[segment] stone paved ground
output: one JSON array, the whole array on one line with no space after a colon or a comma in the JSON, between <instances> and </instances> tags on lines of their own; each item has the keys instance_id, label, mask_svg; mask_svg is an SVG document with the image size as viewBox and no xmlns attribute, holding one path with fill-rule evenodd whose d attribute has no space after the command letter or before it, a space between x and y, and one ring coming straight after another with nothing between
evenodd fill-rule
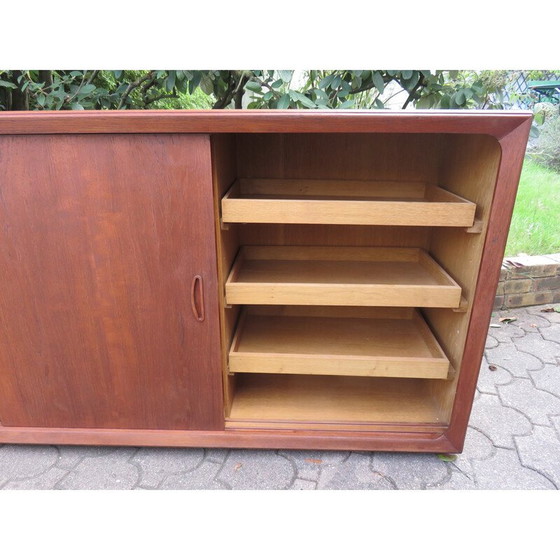
<instances>
[{"instance_id":1,"label":"stone paved ground","mask_svg":"<svg viewBox=\"0 0 560 560\"><path fill-rule=\"evenodd\" d=\"M543 305L495 313L489 335L464 450L454 462L444 462L434 454L260 450L124 448L0 445L0 489L13 489L333 489L558 489L560 485L560 313L543 313ZM510 316L517 317L513 323L500 323L499 319Z\"/></svg>"}]
</instances>

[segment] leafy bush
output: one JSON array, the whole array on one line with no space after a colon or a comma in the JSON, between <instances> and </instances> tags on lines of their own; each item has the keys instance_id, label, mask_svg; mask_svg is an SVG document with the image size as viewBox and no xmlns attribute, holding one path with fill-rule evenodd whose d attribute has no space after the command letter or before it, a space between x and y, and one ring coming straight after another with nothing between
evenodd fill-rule
<instances>
[{"instance_id":1,"label":"leafy bush","mask_svg":"<svg viewBox=\"0 0 560 560\"><path fill-rule=\"evenodd\" d=\"M534 146L529 154L533 160L550 169L555 171L560 172L560 115L557 113L555 117L546 119L540 130L540 134Z\"/></svg>"}]
</instances>

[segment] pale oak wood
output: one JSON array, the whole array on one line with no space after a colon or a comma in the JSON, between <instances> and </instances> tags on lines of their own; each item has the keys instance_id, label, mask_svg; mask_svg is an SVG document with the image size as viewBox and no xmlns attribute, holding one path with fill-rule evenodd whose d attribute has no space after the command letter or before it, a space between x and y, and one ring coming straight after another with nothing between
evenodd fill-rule
<instances>
[{"instance_id":1,"label":"pale oak wood","mask_svg":"<svg viewBox=\"0 0 560 560\"><path fill-rule=\"evenodd\" d=\"M392 189L388 189L386 183L370 183L351 181L347 185L345 181L319 181L312 183L293 180L293 185L286 186L286 180L272 182L272 186L263 179L264 185L255 180L235 183L222 200L222 218L225 223L278 223L333 224L470 227L474 222L475 205L463 199L434 186L430 186L427 191L421 186L413 193L406 182L401 190L397 182ZM410 194L421 194L412 198ZM254 186L255 193L250 190Z\"/></svg>"},{"instance_id":2,"label":"pale oak wood","mask_svg":"<svg viewBox=\"0 0 560 560\"><path fill-rule=\"evenodd\" d=\"M260 315L250 308L244 312L229 354L229 369L233 372L285 374L420 378L447 378L449 362L432 334L419 314L415 312L410 319L345 317L337 316L336 309L330 311L330 316L310 316Z\"/></svg>"},{"instance_id":3,"label":"pale oak wood","mask_svg":"<svg viewBox=\"0 0 560 560\"><path fill-rule=\"evenodd\" d=\"M422 250L414 248L290 247L251 247L242 247L226 283L226 300L227 304L356 305L368 306L435 307L458 308L462 290L448 274L444 271Z\"/></svg>"},{"instance_id":4,"label":"pale oak wood","mask_svg":"<svg viewBox=\"0 0 560 560\"><path fill-rule=\"evenodd\" d=\"M235 421L281 421L292 423L302 421L321 423L355 422L384 423L441 423L437 406L428 393L423 380L326 376L304 376L243 374L236 376L237 381L236 394L230 415L226 420L226 427L232 427Z\"/></svg>"}]
</instances>

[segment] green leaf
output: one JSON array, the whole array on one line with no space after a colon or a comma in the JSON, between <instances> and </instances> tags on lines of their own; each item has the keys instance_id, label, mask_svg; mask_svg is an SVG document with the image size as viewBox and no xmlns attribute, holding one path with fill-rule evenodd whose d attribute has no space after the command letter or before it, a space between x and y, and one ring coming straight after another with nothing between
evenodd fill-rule
<instances>
[{"instance_id":1,"label":"green leaf","mask_svg":"<svg viewBox=\"0 0 560 560\"><path fill-rule=\"evenodd\" d=\"M443 109L449 109L451 104L451 100L449 96L448 95L444 95L441 99L440 103L440 107Z\"/></svg>"},{"instance_id":2,"label":"green leaf","mask_svg":"<svg viewBox=\"0 0 560 560\"><path fill-rule=\"evenodd\" d=\"M2 80L0 80L0 87L5 87L11 89L17 89L17 87L15 84Z\"/></svg>"},{"instance_id":3,"label":"green leaf","mask_svg":"<svg viewBox=\"0 0 560 560\"><path fill-rule=\"evenodd\" d=\"M325 76L319 83L319 88L323 89L327 89L331 84L334 78L334 74L332 74Z\"/></svg>"},{"instance_id":4,"label":"green leaf","mask_svg":"<svg viewBox=\"0 0 560 560\"><path fill-rule=\"evenodd\" d=\"M290 97L288 94L284 94L280 98L277 103L277 109L285 109L289 107L290 103Z\"/></svg>"},{"instance_id":5,"label":"green leaf","mask_svg":"<svg viewBox=\"0 0 560 560\"><path fill-rule=\"evenodd\" d=\"M402 70L401 75L404 80L408 80L412 77L413 73L413 71L409 70L405 71L403 71Z\"/></svg>"},{"instance_id":6,"label":"green leaf","mask_svg":"<svg viewBox=\"0 0 560 560\"><path fill-rule=\"evenodd\" d=\"M88 95L94 92L96 88L97 87L93 84L85 84L80 90L80 94L84 95Z\"/></svg>"},{"instance_id":7,"label":"green leaf","mask_svg":"<svg viewBox=\"0 0 560 560\"><path fill-rule=\"evenodd\" d=\"M335 75L330 85L331 89L338 89L342 82L342 80L340 76Z\"/></svg>"},{"instance_id":8,"label":"green leaf","mask_svg":"<svg viewBox=\"0 0 560 560\"><path fill-rule=\"evenodd\" d=\"M453 462L457 459L457 455L451 454L437 454L437 457L441 460L445 462Z\"/></svg>"},{"instance_id":9,"label":"green leaf","mask_svg":"<svg viewBox=\"0 0 560 560\"><path fill-rule=\"evenodd\" d=\"M280 87L282 86L284 82L283 81L279 79L280 80L277 80L271 84L271 87L275 89Z\"/></svg>"},{"instance_id":10,"label":"green leaf","mask_svg":"<svg viewBox=\"0 0 560 560\"><path fill-rule=\"evenodd\" d=\"M383 94L384 90L384 85L385 85L382 77L380 73L379 72L375 72L372 76L372 80L373 84L380 94Z\"/></svg>"},{"instance_id":11,"label":"green leaf","mask_svg":"<svg viewBox=\"0 0 560 560\"><path fill-rule=\"evenodd\" d=\"M121 70L114 70L113 72L114 76L116 79L120 79L123 74L123 71Z\"/></svg>"},{"instance_id":12,"label":"green leaf","mask_svg":"<svg viewBox=\"0 0 560 560\"><path fill-rule=\"evenodd\" d=\"M417 109L426 109L431 107L432 105L432 99L430 95L429 95L422 97L417 101L415 105Z\"/></svg>"},{"instance_id":13,"label":"green leaf","mask_svg":"<svg viewBox=\"0 0 560 560\"><path fill-rule=\"evenodd\" d=\"M354 100L348 100L344 102L338 107L341 109L345 109L354 107L354 104L355 106Z\"/></svg>"},{"instance_id":14,"label":"green leaf","mask_svg":"<svg viewBox=\"0 0 560 560\"><path fill-rule=\"evenodd\" d=\"M301 93L299 92L293 92L295 97L295 100L299 101L304 107L311 108L316 108L316 104L310 99Z\"/></svg>"},{"instance_id":15,"label":"green leaf","mask_svg":"<svg viewBox=\"0 0 560 560\"><path fill-rule=\"evenodd\" d=\"M71 109L74 110L83 110L84 108L81 104L77 103L72 103L71 105Z\"/></svg>"},{"instance_id":16,"label":"green leaf","mask_svg":"<svg viewBox=\"0 0 560 560\"><path fill-rule=\"evenodd\" d=\"M193 71L192 76L189 80L189 93L192 95L196 89L200 84L202 77L202 72L198 71Z\"/></svg>"},{"instance_id":17,"label":"green leaf","mask_svg":"<svg viewBox=\"0 0 560 560\"><path fill-rule=\"evenodd\" d=\"M213 93L213 83L210 77L206 74L201 77L200 83L200 87L202 91L208 95L209 95Z\"/></svg>"},{"instance_id":18,"label":"green leaf","mask_svg":"<svg viewBox=\"0 0 560 560\"><path fill-rule=\"evenodd\" d=\"M264 94L263 99L263 100L267 102L273 98L274 94L272 91L268 91L268 92Z\"/></svg>"},{"instance_id":19,"label":"green leaf","mask_svg":"<svg viewBox=\"0 0 560 560\"><path fill-rule=\"evenodd\" d=\"M378 109L383 109L385 108L383 102L378 98L376 98L374 102Z\"/></svg>"},{"instance_id":20,"label":"green leaf","mask_svg":"<svg viewBox=\"0 0 560 560\"><path fill-rule=\"evenodd\" d=\"M463 90L460 90L455 93L454 98L454 102L459 106L461 106L465 104L466 98L464 93Z\"/></svg>"},{"instance_id":21,"label":"green leaf","mask_svg":"<svg viewBox=\"0 0 560 560\"><path fill-rule=\"evenodd\" d=\"M261 85L256 82L250 81L245 84L245 88L251 91L256 92L261 92Z\"/></svg>"},{"instance_id":22,"label":"green leaf","mask_svg":"<svg viewBox=\"0 0 560 560\"><path fill-rule=\"evenodd\" d=\"M289 70L279 70L278 73L281 80L285 83L289 83L292 79L293 71Z\"/></svg>"},{"instance_id":23,"label":"green leaf","mask_svg":"<svg viewBox=\"0 0 560 560\"><path fill-rule=\"evenodd\" d=\"M170 72L166 80L165 81L165 87L167 91L172 91L175 85L176 77L176 76L175 72Z\"/></svg>"}]
</instances>

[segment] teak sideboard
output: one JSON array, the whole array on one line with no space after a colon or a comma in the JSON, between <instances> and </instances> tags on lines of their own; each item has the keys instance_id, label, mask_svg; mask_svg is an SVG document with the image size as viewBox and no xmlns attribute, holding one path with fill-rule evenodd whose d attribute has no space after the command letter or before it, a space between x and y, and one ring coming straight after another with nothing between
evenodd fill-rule
<instances>
[{"instance_id":1,"label":"teak sideboard","mask_svg":"<svg viewBox=\"0 0 560 560\"><path fill-rule=\"evenodd\" d=\"M463 446L532 116L525 112L211 111L83 111L0 113L0 442L58 444L280 448L460 452Z\"/></svg>"}]
</instances>

